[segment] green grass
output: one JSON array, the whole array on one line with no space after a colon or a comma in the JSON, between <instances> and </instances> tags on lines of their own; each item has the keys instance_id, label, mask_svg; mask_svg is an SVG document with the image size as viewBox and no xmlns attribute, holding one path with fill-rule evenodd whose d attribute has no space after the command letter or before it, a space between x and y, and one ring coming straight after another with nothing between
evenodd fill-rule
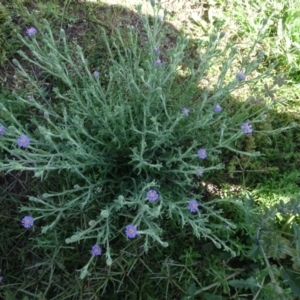
<instances>
[{"instance_id":1,"label":"green grass","mask_svg":"<svg viewBox=\"0 0 300 300\"><path fill-rule=\"evenodd\" d=\"M265 52L258 67L253 69L247 78L254 79L249 84L220 97L227 117L221 120L230 131L251 116L257 116L254 134L234 140L230 146L236 150L223 149L216 151L203 180L193 188L200 192L203 200L202 217L209 216L212 233L225 241L226 246L236 252L235 257L217 246L213 239L197 238L191 234L192 229L180 223L186 217L179 214L175 221L163 214L153 223L154 233L149 231L148 253L141 238L128 243L117 233L110 239L112 263L108 249L102 259L91 262L88 247L96 241L88 224L104 216L98 210L110 210L110 201L123 201L120 197L122 189L129 193L132 184L139 188L139 175L133 176L128 165L120 168L112 163L114 169L109 174L110 185L104 185L97 191L105 195L86 209L82 206L70 209L68 205L79 195L74 186L89 181L100 181L105 168L92 166L89 171L68 167L56 173L37 170L38 160L55 152L57 146L65 156L57 165L69 162L69 156L76 155L83 164L93 161L96 156L84 159L69 144L59 141L58 123L52 127L57 144L52 150L35 156L24 172L17 163L32 159L21 152L6 152L14 142L11 136L0 152L1 213L0 230L0 296L4 299L225 299L298 299L300 271L299 197L300 137L299 131L300 1L265 0L261 1L211 0L201 4L197 1L178 1L172 5L167 0L163 5L166 9L166 22L160 36L163 62L178 58L177 39L187 37L184 60L175 71L170 107L180 100L182 105L190 100L197 102L207 92L208 97L213 97L223 83L216 81L223 67L217 64L204 70L199 84L191 84L192 68L205 63L202 59L207 47L213 47L215 39L219 39L217 63L226 57L234 47L237 55L223 80L227 83L239 69L254 64L260 52ZM43 20L47 18L61 54L70 56L69 62L74 61L80 73L84 68L78 56L77 45L81 45L89 70L103 70L99 81L104 88L110 85L110 66L115 63L120 69L124 67L123 57L127 59L128 77L136 59L146 69L148 37L152 35L145 30L132 2L120 1L118 5L95 2L13 0L0 4L0 106L0 122L14 120L15 131L31 130L39 124L39 130L47 128L43 108L46 103L57 122L66 121L64 102L70 95L77 97L58 74L50 75L17 54L20 49L31 58L31 53L19 39L18 34L24 36L25 28L33 26L44 32ZM126 79L117 76L111 99L117 103L116 109L108 110L107 124L118 137L118 128L127 128L129 122L122 110L129 103L119 100L129 93L136 102L139 96L129 86L120 92ZM88 122L92 127L100 117L96 102L92 102L90 115L82 120L73 114L69 124L76 128L76 122ZM38 227L25 231L20 225L20 218L29 212L38 215L42 231ZM133 214L132 207L127 212L119 208L120 218L115 218L110 230L122 227ZM85 91L86 79L76 76L74 67L74 82L81 96L93 92L93 84ZM155 167L147 169L147 176L155 174L158 160L168 157L163 147L151 162ZM139 29L136 52L130 51L133 41L127 29L131 26ZM13 64L13 59L19 60L31 79L21 76ZM65 29L69 52L65 51L59 29ZM153 119L153 130L167 125L160 120ZM170 181L168 194L172 195L179 183ZM29 95L39 100L28 111ZM163 248L153 237L169 242L169 247ZM151 7L148 2L144 13L150 15ZM61 90L65 99L59 97L54 87ZM69 102L75 112L79 103ZM211 142L215 136L208 134L204 137ZM84 145L87 154L94 147ZM84 180L75 174L89 174ZM138 170L145 175L141 161ZM168 177L159 184L167 186ZM148 18L152 27L156 21L152 18ZM219 51L229 43L228 51ZM2 167L8 160L10 169ZM248 155L260 151L261 156ZM180 211L180 204L171 208ZM126 174L131 174L131 179L127 182ZM248 50L256 42L255 50ZM132 160L140 158L136 149L136 155ZM229 220L227 225L218 220ZM133 135L128 144L137 138ZM220 162L225 168L216 167ZM113 189L117 193L112 200ZM47 210L55 213L47 216ZM165 229L160 232L159 223ZM257 41L258 32L263 33ZM110 53L105 43L110 44ZM153 210L152 215L161 213ZM204 43L199 47L200 38Z\"/></svg>"}]
</instances>

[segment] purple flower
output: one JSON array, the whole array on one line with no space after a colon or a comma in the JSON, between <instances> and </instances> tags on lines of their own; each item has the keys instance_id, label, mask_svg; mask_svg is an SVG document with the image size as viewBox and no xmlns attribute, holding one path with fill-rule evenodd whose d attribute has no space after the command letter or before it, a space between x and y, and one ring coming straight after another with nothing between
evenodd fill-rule
<instances>
[{"instance_id":1,"label":"purple flower","mask_svg":"<svg viewBox=\"0 0 300 300\"><path fill-rule=\"evenodd\" d=\"M188 207L190 211L190 212L194 213L198 211L199 210L198 207L199 205L197 201L193 199L194 200L190 200L188 203Z\"/></svg>"},{"instance_id":2,"label":"purple flower","mask_svg":"<svg viewBox=\"0 0 300 300\"><path fill-rule=\"evenodd\" d=\"M196 170L196 174L198 177L202 177L204 172L204 169L201 167L200 167Z\"/></svg>"},{"instance_id":3,"label":"purple flower","mask_svg":"<svg viewBox=\"0 0 300 300\"><path fill-rule=\"evenodd\" d=\"M246 77L246 75L241 71L236 74L236 79L239 81L245 81Z\"/></svg>"},{"instance_id":4,"label":"purple flower","mask_svg":"<svg viewBox=\"0 0 300 300\"><path fill-rule=\"evenodd\" d=\"M25 148L29 145L30 141L30 140L26 135L22 135L17 139L17 143L19 147L21 147Z\"/></svg>"},{"instance_id":5,"label":"purple flower","mask_svg":"<svg viewBox=\"0 0 300 300\"><path fill-rule=\"evenodd\" d=\"M126 226L125 233L128 238L132 238L131 239L136 237L137 233L137 227L131 224L130 224Z\"/></svg>"},{"instance_id":6,"label":"purple flower","mask_svg":"<svg viewBox=\"0 0 300 300\"><path fill-rule=\"evenodd\" d=\"M97 71L94 71L93 75L95 76L93 77L98 77L100 74L100 72L96 70Z\"/></svg>"},{"instance_id":7,"label":"purple flower","mask_svg":"<svg viewBox=\"0 0 300 300\"><path fill-rule=\"evenodd\" d=\"M214 112L221 112L222 111L222 107L218 104L215 104L213 108Z\"/></svg>"},{"instance_id":8,"label":"purple flower","mask_svg":"<svg viewBox=\"0 0 300 300\"><path fill-rule=\"evenodd\" d=\"M101 250L100 246L96 245L95 244L92 248L91 252L92 256L100 256L102 253L102 248Z\"/></svg>"},{"instance_id":9,"label":"purple flower","mask_svg":"<svg viewBox=\"0 0 300 300\"><path fill-rule=\"evenodd\" d=\"M247 122L245 124L244 122L241 126L242 131L246 134L249 134L253 132L253 129L251 124Z\"/></svg>"},{"instance_id":10,"label":"purple flower","mask_svg":"<svg viewBox=\"0 0 300 300\"><path fill-rule=\"evenodd\" d=\"M155 202L159 197L159 196L156 190L149 190L147 193L147 199L151 202Z\"/></svg>"},{"instance_id":11,"label":"purple flower","mask_svg":"<svg viewBox=\"0 0 300 300\"><path fill-rule=\"evenodd\" d=\"M35 27L31 27L26 30L26 34L30 37L35 35L37 33L37 29Z\"/></svg>"},{"instance_id":12,"label":"purple flower","mask_svg":"<svg viewBox=\"0 0 300 300\"><path fill-rule=\"evenodd\" d=\"M34 220L32 216L25 216L22 220L22 222L21 222L24 228L29 228L33 226L34 224Z\"/></svg>"},{"instance_id":13,"label":"purple flower","mask_svg":"<svg viewBox=\"0 0 300 300\"><path fill-rule=\"evenodd\" d=\"M155 66L162 66L162 61L159 59L157 59L154 63Z\"/></svg>"},{"instance_id":14,"label":"purple flower","mask_svg":"<svg viewBox=\"0 0 300 300\"><path fill-rule=\"evenodd\" d=\"M4 135L6 130L5 131L5 127L1 125L0 128L0 136L3 136Z\"/></svg>"},{"instance_id":15,"label":"purple flower","mask_svg":"<svg viewBox=\"0 0 300 300\"><path fill-rule=\"evenodd\" d=\"M186 116L190 116L189 115L190 110L187 108L183 108L182 111L182 115L186 117Z\"/></svg>"},{"instance_id":16,"label":"purple flower","mask_svg":"<svg viewBox=\"0 0 300 300\"><path fill-rule=\"evenodd\" d=\"M198 156L200 159L204 159L208 156L207 155L206 149L202 149L204 148L198 150Z\"/></svg>"},{"instance_id":17,"label":"purple flower","mask_svg":"<svg viewBox=\"0 0 300 300\"><path fill-rule=\"evenodd\" d=\"M0 276L0 282L2 282L3 278L3 276Z\"/></svg>"},{"instance_id":18,"label":"purple flower","mask_svg":"<svg viewBox=\"0 0 300 300\"><path fill-rule=\"evenodd\" d=\"M155 53L159 53L160 51L158 47L155 47L154 50Z\"/></svg>"}]
</instances>

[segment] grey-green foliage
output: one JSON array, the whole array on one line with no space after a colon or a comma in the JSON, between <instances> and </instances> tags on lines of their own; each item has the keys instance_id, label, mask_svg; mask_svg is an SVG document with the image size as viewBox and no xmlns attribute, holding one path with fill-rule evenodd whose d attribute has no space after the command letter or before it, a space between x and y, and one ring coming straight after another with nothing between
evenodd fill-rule
<instances>
[{"instance_id":1,"label":"grey-green foliage","mask_svg":"<svg viewBox=\"0 0 300 300\"><path fill-rule=\"evenodd\" d=\"M189 199L201 200L202 190L199 180L201 172L208 173L222 168L223 149L242 153L234 147L236 139L242 138L241 123L249 121L253 124L264 121L265 108L252 115L247 115L247 104L229 119L225 111L216 114L213 109L214 104L224 105L231 92L248 83L236 80L231 66L237 51L229 44L222 46L220 42L223 35L217 33L208 39L197 43L198 62L196 67L185 60L188 40L178 37L175 47L159 67L155 63L160 57L153 49L159 46L164 36L159 19L155 18L151 29L147 18L142 17L148 40L141 47L137 30L128 29L125 39L117 29L115 37L109 37L103 30L103 39L107 47L107 58L110 63L109 69L100 69L100 77L95 77L84 56L82 48L77 46L75 54L69 49L63 28L58 37L54 37L49 23L45 21L35 38L20 38L30 51L30 55L20 51L22 58L33 65L39 74L52 78L53 88L47 93L39 81L15 60L20 73L28 82L31 92L30 98L24 94L15 94L17 103L31 113L30 118L16 117L5 103L0 103L6 133L2 138L1 148L5 155L0 164L0 170L6 172L18 171L29 172L43 182L55 179L59 184L42 195L38 194L29 197L30 203L20 209L34 216L37 225L42 218L46 223L41 232L46 233L59 224L66 227L66 232L74 231L65 242L74 243L90 239L87 249L93 244L98 244L105 248L106 263L112 265L114 252L111 248L111 240L125 239L124 230L127 223L138 226L138 238L142 240L146 252L155 242L166 247L169 241L163 239L163 233L169 229L165 227L165 219L173 220L179 231L211 240L216 247L222 247L233 255L235 250L228 247L219 232L225 226L233 230L236 226L222 215L223 210L217 205L224 203L236 205L243 209L243 204L232 199L224 199L201 202L201 210L194 214L190 213L187 206ZM221 69L214 85L199 89L198 85L212 67ZM15 141L21 134L29 135L31 142L27 149L18 148ZM259 64L262 58L258 57L241 67L248 76ZM146 198L146 192L153 188L159 192L159 200L151 204ZM207 149L207 158L201 161L197 156L198 148ZM92 258L81 271L81 278L86 277ZM190 110L188 117L181 114L184 107ZM182 75L177 71L185 67L186 74ZM260 153L243 153L254 157ZM72 224L63 223L72 218ZM250 81L255 83L260 77Z\"/></svg>"}]
</instances>

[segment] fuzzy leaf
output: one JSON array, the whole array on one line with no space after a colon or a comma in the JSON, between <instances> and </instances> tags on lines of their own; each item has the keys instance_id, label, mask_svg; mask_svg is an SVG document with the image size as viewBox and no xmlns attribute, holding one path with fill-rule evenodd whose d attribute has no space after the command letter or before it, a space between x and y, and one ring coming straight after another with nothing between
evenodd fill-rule
<instances>
[{"instance_id":1,"label":"fuzzy leaf","mask_svg":"<svg viewBox=\"0 0 300 300\"><path fill-rule=\"evenodd\" d=\"M203 295L205 300L221 300L223 299L222 296L218 295L215 295L210 293L206 293Z\"/></svg>"},{"instance_id":2,"label":"fuzzy leaf","mask_svg":"<svg viewBox=\"0 0 300 300\"><path fill-rule=\"evenodd\" d=\"M236 288L240 288L249 289L257 286L257 283L253 277L251 277L246 280L242 279L238 280L232 280L228 281L228 284Z\"/></svg>"},{"instance_id":3,"label":"fuzzy leaf","mask_svg":"<svg viewBox=\"0 0 300 300\"><path fill-rule=\"evenodd\" d=\"M282 268L281 271L281 276L285 283L287 283L290 287L292 291L295 296L300 296L300 277L299 275L297 276L298 273L295 272L291 270L284 268Z\"/></svg>"}]
</instances>

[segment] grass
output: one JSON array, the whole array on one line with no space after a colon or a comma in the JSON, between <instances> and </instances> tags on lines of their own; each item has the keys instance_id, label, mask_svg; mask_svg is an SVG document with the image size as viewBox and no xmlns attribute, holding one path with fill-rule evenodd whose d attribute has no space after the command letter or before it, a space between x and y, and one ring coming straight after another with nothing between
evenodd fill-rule
<instances>
[{"instance_id":1,"label":"grass","mask_svg":"<svg viewBox=\"0 0 300 300\"><path fill-rule=\"evenodd\" d=\"M196 103L213 99L220 101L224 113L213 122L208 111L200 117L203 122L211 122L208 127L199 127L191 139L182 137L190 131L186 119L172 135L167 119L153 118L150 131L155 131L161 143L151 160L149 149L142 155L151 166L145 166L137 146L129 160L137 134L145 128L135 119L135 135L128 134L130 148L121 148L118 138L131 121L127 116L128 102L124 101L129 93L138 117L144 113L138 102L145 90L136 91L126 76L111 77L119 70L142 86L141 75L151 84L160 84L156 77L148 76L147 49L152 32L145 29L133 1L120 1L114 5L102 2L40 1L4 1L0 7L0 88L1 122L10 120L16 133L25 131L32 133L34 143L30 151L8 150L14 142L14 135L10 136L1 145L1 193L0 276L0 299L276 299L296 299L300 296L299 285L300 258L299 253L299 108L299 0L292 0L285 4L278 0L250 1L222 0L162 2L162 9L157 13L166 19L161 31L153 40L160 45L162 63L175 64L182 52L186 55L171 74L177 74L170 84L168 109L186 106L192 101L191 117L204 107ZM205 226L184 211L179 190L183 188L187 175L163 175L169 166L176 169L183 154L174 150L171 157L167 154L174 142L180 150L180 139L184 140L184 164L195 164L186 146L193 139L204 139L211 146L215 138L211 128L218 132L220 124L232 132L248 119L254 120L255 134L237 138L223 148L214 150L212 159L204 162L205 176L194 183L191 195L201 198L200 220L210 220ZM37 66L32 63L38 61L17 35L24 36L25 28L34 26L45 35L39 42L47 41L47 25L42 19L48 20L59 53L68 57L66 78L57 74L64 61L55 56L50 60L57 72L51 74L40 66L49 59L45 56ZM80 115L80 102L70 101L78 95L94 94L94 78L88 79L75 73L83 74L85 65L90 71L101 70L99 82L111 95L112 107L100 116L98 103L88 96L89 116ZM115 134L115 140L105 145L108 151L98 148L105 159L88 153L98 153L92 144L79 143L77 148L71 145L85 136L77 124L99 128L93 132L108 141L110 134ZM159 189L168 204L168 214L163 212L164 206L136 208L140 203L134 201L140 187L145 190L149 187ZM143 237L129 242L122 235L121 229L142 209L148 210L147 229L141 232ZM249 67L248 83L227 93L226 85L238 70ZM105 254L98 260L90 259L89 246L106 236ZM34 227L25 231L20 225L20 218L29 213L39 216ZM93 197L87 189L85 202L72 206L80 197L86 181L95 183ZM142 8L152 29L160 22L151 16L151 5L147 2ZM38 131L48 132L49 139L56 142L40 144ZM158 159L165 164L158 183L150 180L160 168ZM117 163L106 163L112 152L123 159ZM54 153L61 153L62 158L55 161L56 173L47 169L56 158ZM193 70L202 65L199 82L194 81ZM55 119L50 132L47 121L47 113ZM227 70L219 61L232 56ZM54 155L44 169L40 169L47 155ZM13 62L16 58L25 70L20 73ZM64 46L61 28L65 29L68 51ZM108 184L99 184L105 171ZM69 131L63 124L71 124L75 132ZM129 28L138 32L136 42ZM69 77L76 88L75 93L68 83ZM100 224L97 234L93 230L96 221ZM137 161L133 172L129 166L132 161ZM93 121L105 119L100 127ZM101 158L100 166L91 162ZM111 225L108 220L110 215L115 218ZM29 155L36 150L42 151L34 156ZM113 130L106 136L105 127ZM135 60L139 68L135 77ZM82 65L81 56L88 58ZM256 42L253 52L248 50ZM221 89L221 97L214 96ZM121 206L128 201L126 210ZM145 177L140 183L139 174ZM153 144L152 138L145 145ZM253 155L259 151L261 156Z\"/></svg>"}]
</instances>

